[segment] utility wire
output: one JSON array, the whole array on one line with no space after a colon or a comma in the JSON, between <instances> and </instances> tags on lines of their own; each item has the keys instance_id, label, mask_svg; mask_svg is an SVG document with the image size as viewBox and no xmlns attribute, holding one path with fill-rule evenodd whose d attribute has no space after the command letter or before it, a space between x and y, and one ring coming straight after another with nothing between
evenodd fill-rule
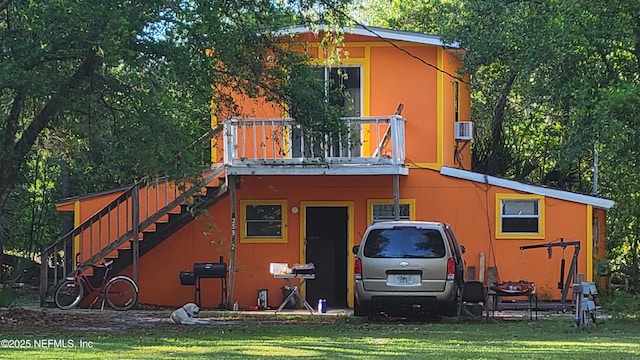
<instances>
[{"instance_id":1,"label":"utility wire","mask_svg":"<svg viewBox=\"0 0 640 360\"><path fill-rule=\"evenodd\" d=\"M434 69L437 71L447 75L452 78L466 84L470 85L470 83L466 81L461 77L455 75L428 62L420 57L401 47L396 44L391 40L383 37L374 30L367 26L361 23L352 17L341 10L332 5L328 5L335 11L372 34L381 40L389 44L398 50L415 59L419 61L425 65Z\"/></svg>"}]
</instances>

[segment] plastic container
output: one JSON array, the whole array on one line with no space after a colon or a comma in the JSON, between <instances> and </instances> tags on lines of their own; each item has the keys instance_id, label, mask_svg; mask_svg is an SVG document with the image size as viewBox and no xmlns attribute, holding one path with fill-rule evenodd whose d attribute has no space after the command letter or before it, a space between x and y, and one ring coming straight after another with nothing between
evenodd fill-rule
<instances>
[{"instance_id":1,"label":"plastic container","mask_svg":"<svg viewBox=\"0 0 640 360\"><path fill-rule=\"evenodd\" d=\"M326 301L326 299L319 299L318 302L318 312L323 314L327 312Z\"/></svg>"},{"instance_id":2,"label":"plastic container","mask_svg":"<svg viewBox=\"0 0 640 360\"><path fill-rule=\"evenodd\" d=\"M287 273L289 272L289 268L287 263L270 263L270 273L274 275L278 275Z\"/></svg>"},{"instance_id":3,"label":"plastic container","mask_svg":"<svg viewBox=\"0 0 640 360\"><path fill-rule=\"evenodd\" d=\"M266 289L262 289L258 290L258 301L257 305L258 309L263 310L267 309L268 307L268 290Z\"/></svg>"}]
</instances>

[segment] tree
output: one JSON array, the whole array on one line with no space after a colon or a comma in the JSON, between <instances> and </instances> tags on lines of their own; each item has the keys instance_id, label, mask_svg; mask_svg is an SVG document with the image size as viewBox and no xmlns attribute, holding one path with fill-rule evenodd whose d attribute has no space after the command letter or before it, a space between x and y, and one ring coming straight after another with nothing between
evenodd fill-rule
<instances>
[{"instance_id":1,"label":"tree","mask_svg":"<svg viewBox=\"0 0 640 360\"><path fill-rule=\"evenodd\" d=\"M640 284L640 179L637 174L640 166L640 87L636 84L626 84L613 89L601 89L601 100L598 105L597 112L600 116L595 122L602 145L599 149L602 167L602 191L610 195L616 202L616 206L609 213L610 227L609 239L610 257L614 270L619 271L629 276L631 289L636 289Z\"/></svg>"},{"instance_id":2,"label":"tree","mask_svg":"<svg viewBox=\"0 0 640 360\"><path fill-rule=\"evenodd\" d=\"M196 163L185 156L180 161L181 168L176 168L175 155L210 127L211 99L230 113L238 112L229 91L282 103L292 99L291 94L299 77L289 77L293 69L300 73L305 59L273 39L270 32L286 24L337 19L331 12L344 6L341 0L296 1L240 0L210 2L198 0L159 1L155 0L118 2L98 0L28 2L4 0L0 2L0 231L6 233L11 197L35 143L40 139L61 161L74 162L79 151L86 151L86 162L79 158L74 170L97 159L99 165L87 171L103 186L127 183L148 175L184 173ZM275 62L265 62L267 54L272 54ZM0 234L0 264L4 240Z\"/></svg>"},{"instance_id":3,"label":"tree","mask_svg":"<svg viewBox=\"0 0 640 360\"><path fill-rule=\"evenodd\" d=\"M372 20L406 29L434 30L447 41L458 41L465 50L462 56L465 72L472 76L472 118L477 130L473 145L473 169L479 172L549 185L568 190L594 193L612 198L618 204L609 213L610 243L614 255L640 283L640 243L637 235L640 216L636 199L640 190L637 179L638 147L638 96L640 85L640 25L637 1L615 0L606 2L577 0L561 1L485 1L465 0L453 2L438 0L415 0L403 5L395 3L376 13ZM600 185L596 190L593 165L596 154L600 159ZM438 9L440 16L432 16L433 8ZM381 1L369 0L374 6Z\"/></svg>"}]
</instances>

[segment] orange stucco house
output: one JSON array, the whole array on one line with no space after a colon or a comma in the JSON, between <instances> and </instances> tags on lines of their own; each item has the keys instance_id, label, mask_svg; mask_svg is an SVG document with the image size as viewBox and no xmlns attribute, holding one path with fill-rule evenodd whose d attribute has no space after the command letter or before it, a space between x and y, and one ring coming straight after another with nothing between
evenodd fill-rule
<instances>
[{"instance_id":1,"label":"orange stucco house","mask_svg":"<svg viewBox=\"0 0 640 360\"><path fill-rule=\"evenodd\" d=\"M220 279L202 279L200 290L202 307L211 308L237 301L241 309L257 305L258 290L267 289L269 307L281 304L283 281L270 274L270 263L315 263L316 279L307 281L301 292L311 304L323 297L330 307L353 307L353 246L358 244L368 224L378 220L396 218L447 222L453 227L460 243L466 247L465 260L471 276L486 282L489 268L495 269L500 281L534 281L541 299L561 299L558 285L562 254L570 263L572 247L556 247L551 258L545 248L521 250L520 246L541 245L563 241L580 243L576 269L588 281L594 280L594 259L604 257L605 216L613 201L489 176L470 171L472 123L469 89L455 76L460 65L455 44L444 44L439 37L409 32L357 27L345 32L341 63L324 67L324 77L338 79L337 73L348 74L341 79L351 95L346 138L359 140L348 144L327 138L322 141L307 139L295 124L269 106L246 102L247 112L255 117L214 117L215 124L225 127L213 141L212 166L201 178L208 186L195 188L183 195L174 184L162 182L148 186L137 184L132 187L70 199L58 205L60 211L74 211L77 227L45 252L45 257L57 254L65 258L61 265L67 273L74 265L70 258L97 263L108 257L120 262L118 271L138 278L141 304L179 306L194 299L194 286L182 285L179 273L194 269L194 263L217 263L221 259L231 268L224 293ZM308 43L308 53L324 64L324 54L315 35L300 27L288 31ZM196 201L201 206L199 212L189 211L183 203ZM43 299L50 294L50 286L41 286Z\"/></svg>"}]
</instances>

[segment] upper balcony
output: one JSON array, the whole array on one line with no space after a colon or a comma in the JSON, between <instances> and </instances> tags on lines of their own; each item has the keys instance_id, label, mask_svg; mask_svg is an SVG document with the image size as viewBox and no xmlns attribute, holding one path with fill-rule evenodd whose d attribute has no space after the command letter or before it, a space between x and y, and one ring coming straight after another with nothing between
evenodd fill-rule
<instances>
[{"instance_id":1,"label":"upper balcony","mask_svg":"<svg viewBox=\"0 0 640 360\"><path fill-rule=\"evenodd\" d=\"M404 165L405 157L405 119L398 115L377 117L353 117L343 118L345 125L343 132L318 135L311 135L299 124L289 118L230 118L224 122L224 161L229 175L408 175L408 168Z\"/></svg>"}]
</instances>

